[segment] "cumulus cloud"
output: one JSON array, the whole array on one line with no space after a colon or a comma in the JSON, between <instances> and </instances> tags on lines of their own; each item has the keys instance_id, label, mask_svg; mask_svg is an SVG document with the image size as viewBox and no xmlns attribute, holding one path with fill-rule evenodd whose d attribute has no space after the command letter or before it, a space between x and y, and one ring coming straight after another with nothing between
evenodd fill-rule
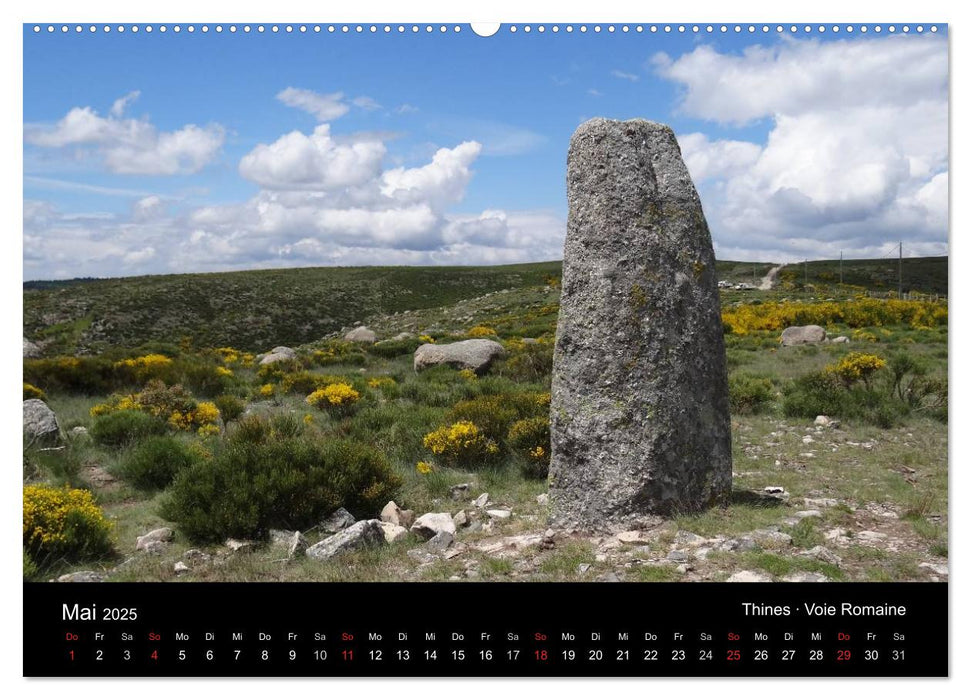
<instances>
[{"instance_id":1,"label":"cumulus cloud","mask_svg":"<svg viewBox=\"0 0 971 700\"><path fill-rule=\"evenodd\" d=\"M730 127L765 122L770 126L765 143L728 139L710 139L699 132L678 137L688 166L699 187L720 256L725 250L744 251L760 250L779 259L834 257L842 250L861 255L886 248L886 242L902 238L938 254L946 250L948 127L946 42L933 36L831 41L789 40L770 47L752 46L740 54L723 53L704 45L676 59L658 53L651 61L658 74L682 85L680 112Z\"/></svg>"},{"instance_id":2,"label":"cumulus cloud","mask_svg":"<svg viewBox=\"0 0 971 700\"><path fill-rule=\"evenodd\" d=\"M77 147L84 156L87 148L100 157L108 170L119 174L164 175L188 174L198 172L215 158L223 144L225 132L222 126L215 124L204 127L190 124L171 132L160 131L146 119L129 119L122 117L127 105L138 96L137 90L115 101L107 117L101 115L91 107L75 107L54 125L28 125L25 130L25 140L30 144L45 148Z\"/></svg>"}]
</instances>

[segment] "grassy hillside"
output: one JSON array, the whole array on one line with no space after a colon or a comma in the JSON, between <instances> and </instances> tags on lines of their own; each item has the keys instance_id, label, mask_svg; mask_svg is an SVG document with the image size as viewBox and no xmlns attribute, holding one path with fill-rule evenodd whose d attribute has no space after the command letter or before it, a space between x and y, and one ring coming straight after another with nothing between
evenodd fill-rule
<instances>
[{"instance_id":1,"label":"grassy hillside","mask_svg":"<svg viewBox=\"0 0 971 700\"><path fill-rule=\"evenodd\" d=\"M410 330L420 331L429 324L461 327L473 309L496 304L485 295L504 290L503 300L510 309L546 306L557 301L557 288L549 289L547 283L561 275L560 261L489 267L395 267L309 268L54 282L29 282L24 285L24 335L43 346L45 355L97 353L113 348L131 348L160 343L176 344L189 337L195 347L231 346L256 353L277 345L301 345L315 341L357 322L380 323L379 319L392 318L413 311ZM842 264L845 284L881 292L896 290L897 262L886 260L847 260ZM904 291L947 294L947 257L904 259ZM737 282L759 281L774 264L733 261L717 262L718 278ZM808 264L811 293L834 294L839 272L839 261L815 261ZM777 293L790 296L803 290L804 268L794 264L780 270Z\"/></svg>"}]
</instances>

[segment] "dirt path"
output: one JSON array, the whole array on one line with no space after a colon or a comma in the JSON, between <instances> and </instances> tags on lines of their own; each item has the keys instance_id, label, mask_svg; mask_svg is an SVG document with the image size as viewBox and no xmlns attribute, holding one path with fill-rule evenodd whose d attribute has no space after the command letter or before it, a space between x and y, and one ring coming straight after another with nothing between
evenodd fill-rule
<instances>
[{"instance_id":1,"label":"dirt path","mask_svg":"<svg viewBox=\"0 0 971 700\"><path fill-rule=\"evenodd\" d=\"M771 290L778 272L786 265L784 264L771 268L762 280L758 288L759 290L764 291Z\"/></svg>"}]
</instances>

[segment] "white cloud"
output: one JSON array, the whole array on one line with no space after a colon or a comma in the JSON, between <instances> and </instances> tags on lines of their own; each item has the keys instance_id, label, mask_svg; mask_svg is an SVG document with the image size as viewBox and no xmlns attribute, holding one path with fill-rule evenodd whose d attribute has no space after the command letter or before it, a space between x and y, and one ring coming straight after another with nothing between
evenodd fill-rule
<instances>
[{"instance_id":1,"label":"white cloud","mask_svg":"<svg viewBox=\"0 0 971 700\"><path fill-rule=\"evenodd\" d=\"M474 141L467 141L451 149L445 148L439 149L428 164L417 168L397 168L385 171L381 178L381 194L397 202L429 201L438 209L446 205L460 200L464 195L465 189L472 175L470 167L482 150L482 145Z\"/></svg>"},{"instance_id":2,"label":"white cloud","mask_svg":"<svg viewBox=\"0 0 971 700\"><path fill-rule=\"evenodd\" d=\"M118 118L122 117L128 105L134 101L140 96L140 90L135 90L120 98L114 101L110 110L111 116Z\"/></svg>"},{"instance_id":3,"label":"white cloud","mask_svg":"<svg viewBox=\"0 0 971 700\"><path fill-rule=\"evenodd\" d=\"M381 106L378 102L371 98L366 96L362 96L351 99L353 105L367 111L373 111L381 108Z\"/></svg>"},{"instance_id":4,"label":"white cloud","mask_svg":"<svg viewBox=\"0 0 971 700\"><path fill-rule=\"evenodd\" d=\"M419 108L407 103L405 103L398 106L393 111L398 114L404 114L415 113L419 112Z\"/></svg>"},{"instance_id":5,"label":"white cloud","mask_svg":"<svg viewBox=\"0 0 971 700\"><path fill-rule=\"evenodd\" d=\"M288 87L277 94L276 98L288 106L303 110L313 115L321 122L328 122L336 119L347 113L350 108L344 100L344 95L340 92L328 94L317 93L310 90Z\"/></svg>"},{"instance_id":6,"label":"white cloud","mask_svg":"<svg viewBox=\"0 0 971 700\"><path fill-rule=\"evenodd\" d=\"M89 147L100 156L108 170L114 173L148 175L168 175L196 173L214 159L222 145L224 138L224 128L217 124L201 127L191 124L171 132L161 132L146 119L126 119L121 117L126 105L137 96L137 91L115 101L107 117L103 117L90 107L75 107L54 125L28 125L25 129L25 139L29 144L46 148Z\"/></svg>"},{"instance_id":7,"label":"white cloud","mask_svg":"<svg viewBox=\"0 0 971 700\"><path fill-rule=\"evenodd\" d=\"M240 161L239 170L242 176L270 189L293 190L315 190L322 191L364 184L378 175L387 148L380 141L370 138L350 143L338 143L331 137L329 124L320 124L309 137L297 130L285 135L270 145L260 144Z\"/></svg>"},{"instance_id":8,"label":"white cloud","mask_svg":"<svg viewBox=\"0 0 971 700\"><path fill-rule=\"evenodd\" d=\"M836 41L790 40L771 47L752 46L739 55L724 54L704 45L674 60L662 54L651 61L659 73L684 87L679 110L692 116L736 126L766 120L769 127L765 142L710 138L697 132L679 137L686 162L699 187L716 244L729 251L772 250L780 259L834 257L842 250L862 255L901 238L939 252L946 244L948 162L947 49L945 41L930 36Z\"/></svg>"},{"instance_id":9,"label":"white cloud","mask_svg":"<svg viewBox=\"0 0 971 700\"><path fill-rule=\"evenodd\" d=\"M609 73L614 77L632 82L637 82L639 79L639 75L614 69Z\"/></svg>"}]
</instances>

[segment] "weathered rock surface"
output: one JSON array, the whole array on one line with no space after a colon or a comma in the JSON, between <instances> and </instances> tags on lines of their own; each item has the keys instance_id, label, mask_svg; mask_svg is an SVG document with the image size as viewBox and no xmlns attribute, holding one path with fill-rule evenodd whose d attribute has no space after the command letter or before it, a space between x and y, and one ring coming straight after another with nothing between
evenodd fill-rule
<instances>
[{"instance_id":1,"label":"weathered rock surface","mask_svg":"<svg viewBox=\"0 0 971 700\"><path fill-rule=\"evenodd\" d=\"M825 342L826 337L826 333L824 329L817 325L809 325L805 326L794 326L788 327L782 332L781 341L782 346L792 346L806 344L813 344Z\"/></svg>"},{"instance_id":2,"label":"weathered rock surface","mask_svg":"<svg viewBox=\"0 0 971 700\"><path fill-rule=\"evenodd\" d=\"M174 533L172 529L167 527L158 528L141 536L136 539L135 550L146 550L151 549L157 544L171 541L174 537Z\"/></svg>"},{"instance_id":3,"label":"weathered rock surface","mask_svg":"<svg viewBox=\"0 0 971 700\"><path fill-rule=\"evenodd\" d=\"M336 510L326 519L320 523L320 530L323 532L336 533L354 524L357 522L353 515L343 507Z\"/></svg>"},{"instance_id":4,"label":"weathered rock surface","mask_svg":"<svg viewBox=\"0 0 971 700\"><path fill-rule=\"evenodd\" d=\"M284 346L279 346L274 348L260 359L259 365L267 365L285 361L289 361L297 359L297 352L291 348Z\"/></svg>"},{"instance_id":5,"label":"weathered rock surface","mask_svg":"<svg viewBox=\"0 0 971 700\"><path fill-rule=\"evenodd\" d=\"M410 528L415 520L415 516L414 511L401 509L394 501L389 501L380 513L380 519L385 522L400 526L406 528Z\"/></svg>"},{"instance_id":6,"label":"weathered rock surface","mask_svg":"<svg viewBox=\"0 0 971 700\"><path fill-rule=\"evenodd\" d=\"M380 525L386 542L393 543L401 540L407 537L409 531L405 527L389 522L381 521Z\"/></svg>"},{"instance_id":7,"label":"weathered rock surface","mask_svg":"<svg viewBox=\"0 0 971 700\"><path fill-rule=\"evenodd\" d=\"M726 361L711 239L698 196L683 161L674 133L668 126L641 120L622 122L594 119L579 126L570 144L567 179L569 214L552 382L550 496L553 523L558 527L601 530L649 527L658 515L699 510L723 499L731 490L731 444Z\"/></svg>"},{"instance_id":8,"label":"weathered rock surface","mask_svg":"<svg viewBox=\"0 0 971 700\"><path fill-rule=\"evenodd\" d=\"M59 425L54 411L41 399L28 399L23 402L23 432L30 440L45 441L51 441L56 440L59 433Z\"/></svg>"},{"instance_id":9,"label":"weathered rock surface","mask_svg":"<svg viewBox=\"0 0 971 700\"><path fill-rule=\"evenodd\" d=\"M365 326L359 326L347 332L344 336L344 340L348 341L366 343L375 343L377 340L377 334Z\"/></svg>"},{"instance_id":10,"label":"weathered rock surface","mask_svg":"<svg viewBox=\"0 0 971 700\"><path fill-rule=\"evenodd\" d=\"M92 571L78 571L62 575L57 578L57 582L84 583L96 583L104 581L105 577L104 573Z\"/></svg>"},{"instance_id":11,"label":"weathered rock surface","mask_svg":"<svg viewBox=\"0 0 971 700\"><path fill-rule=\"evenodd\" d=\"M427 513L419 517L410 528L412 532L414 532L427 539L429 539L441 532L447 532L454 535L456 531L455 525L451 515L444 512L442 513Z\"/></svg>"},{"instance_id":12,"label":"weathered rock surface","mask_svg":"<svg viewBox=\"0 0 971 700\"><path fill-rule=\"evenodd\" d=\"M42 355L41 349L38 345L29 340L25 337L23 337L23 359L31 359L38 358Z\"/></svg>"},{"instance_id":13,"label":"weathered rock surface","mask_svg":"<svg viewBox=\"0 0 971 700\"><path fill-rule=\"evenodd\" d=\"M735 573L726 579L726 582L740 582L745 583L768 582L772 581L771 577L765 574L760 573L747 570L743 570Z\"/></svg>"},{"instance_id":14,"label":"weathered rock surface","mask_svg":"<svg viewBox=\"0 0 971 700\"><path fill-rule=\"evenodd\" d=\"M380 520L373 519L360 521L308 548L304 554L308 557L319 560L326 560L343 553L381 544L386 541Z\"/></svg>"},{"instance_id":15,"label":"weathered rock surface","mask_svg":"<svg viewBox=\"0 0 971 700\"><path fill-rule=\"evenodd\" d=\"M304 553L310 543L300 531L278 530L271 529L269 533L271 541L276 544L286 548L288 557L291 559Z\"/></svg>"},{"instance_id":16,"label":"weathered rock surface","mask_svg":"<svg viewBox=\"0 0 971 700\"><path fill-rule=\"evenodd\" d=\"M441 344L424 344L418 347L414 354L414 371L420 371L433 366L447 365L457 369L470 369L478 373L486 371L493 361L503 356L505 351L501 344L492 340L482 339L470 339L453 343Z\"/></svg>"}]
</instances>

